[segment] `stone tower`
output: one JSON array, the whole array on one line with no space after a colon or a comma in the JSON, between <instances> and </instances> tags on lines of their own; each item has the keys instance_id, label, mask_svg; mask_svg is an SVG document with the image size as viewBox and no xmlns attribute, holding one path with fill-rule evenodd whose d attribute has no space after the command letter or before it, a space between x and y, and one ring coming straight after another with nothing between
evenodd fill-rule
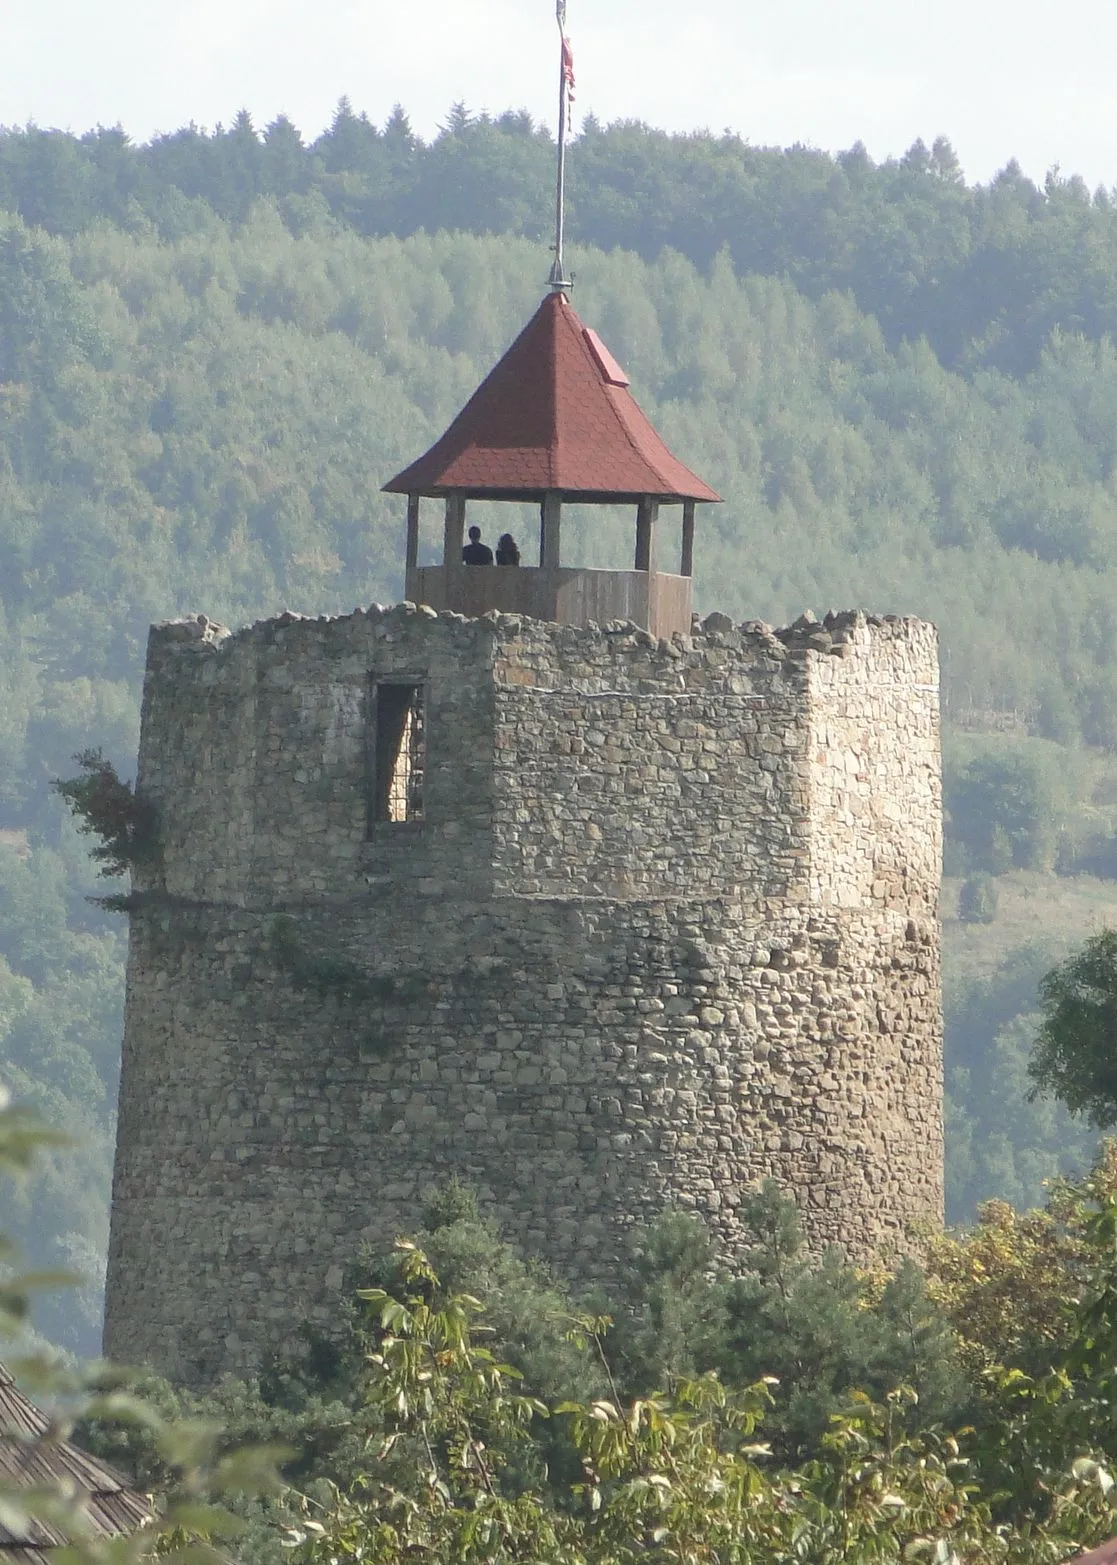
<instances>
[{"instance_id":1,"label":"stone tower","mask_svg":"<svg viewBox=\"0 0 1117 1565\"><path fill-rule=\"evenodd\" d=\"M629 1229L671 1204L700 1212L729 1259L742 1248L738 1203L751 1183L770 1173L798 1200L811 1240L863 1256L901 1244L912 1220L942 1215L941 1043L937 918L940 818L936 637L930 625L853 613L779 630L713 615L701 626L670 627L689 599L689 572L655 582L655 507L682 503L685 567L699 479L654 465L592 495L557 449L566 428L560 363L551 426L544 410L530 433L535 488L515 474L508 491L540 501L543 537L538 568L464 567L457 562L466 498L485 489L478 468L454 485L444 466L484 447L474 435L400 476L409 501L408 585L424 584L416 559L419 493L444 498L446 553L423 603L318 620L285 614L232 635L200 617L153 628L149 645L138 784L157 812L160 861L136 873L108 1283L107 1352L195 1382L252 1366L304 1316L329 1321L346 1264L363 1235L388 1237L414 1226L424 1190L453 1173L471 1182L514 1240L577 1279L609 1275ZM561 497L617 498L638 503L636 570L580 572L557 559ZM611 393L620 390L563 298L559 325ZM644 604L644 618L601 613L617 601Z\"/></svg>"}]
</instances>

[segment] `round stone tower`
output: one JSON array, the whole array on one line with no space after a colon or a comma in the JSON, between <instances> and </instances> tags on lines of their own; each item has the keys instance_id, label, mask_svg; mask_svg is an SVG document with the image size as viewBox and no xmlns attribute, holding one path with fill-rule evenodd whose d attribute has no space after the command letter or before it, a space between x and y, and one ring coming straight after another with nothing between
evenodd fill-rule
<instances>
[{"instance_id":1,"label":"round stone tower","mask_svg":"<svg viewBox=\"0 0 1117 1565\"><path fill-rule=\"evenodd\" d=\"M942 1215L941 1036L937 918L941 820L935 630L921 622L848 614L776 631L715 615L691 628L688 577L694 501L717 498L667 452L563 298L545 302L544 341L559 341L548 401L498 450L474 400L439 445L395 483L409 499L409 584L437 602L314 620L287 613L232 635L201 617L153 628L149 645L137 787L156 809L160 856L135 877L108 1284L106 1352L193 1382L252 1367L302 1319L331 1320L345 1265L364 1236L388 1238L415 1226L424 1192L453 1173L470 1182L513 1240L575 1278L608 1278L634 1225L673 1205L700 1213L728 1259L743 1247L738 1203L753 1182L772 1174L799 1203L810 1239L862 1258L903 1244L912 1220ZM544 536L538 568L460 564L464 504L498 469L506 497L538 499ZM560 501L623 495L638 503L634 571L583 572L558 560ZM446 553L429 582L414 562L420 493L446 500ZM661 592L654 556L658 504L683 505L683 567ZM607 470L586 468L606 415L640 458L609 491Z\"/></svg>"},{"instance_id":2,"label":"round stone tower","mask_svg":"<svg viewBox=\"0 0 1117 1565\"><path fill-rule=\"evenodd\" d=\"M937 923L939 807L935 635L928 625L854 615L781 633L715 618L694 636L658 640L630 625L588 630L496 615L478 621L406 606L323 621L285 615L232 636L198 620L154 628L149 653L139 782L161 820L162 869L139 880L132 926L108 1292L107 1352L193 1381L251 1366L303 1316L329 1317L345 1264L364 1235L390 1236L414 1225L424 1190L454 1172L472 1183L512 1237L576 1277L607 1275L632 1224L673 1203L701 1213L728 1257L742 1242L736 1207L749 1184L770 1173L798 1200L813 1243L837 1242L858 1258L902 1242L908 1222L942 1212L941 1058Z\"/></svg>"}]
</instances>

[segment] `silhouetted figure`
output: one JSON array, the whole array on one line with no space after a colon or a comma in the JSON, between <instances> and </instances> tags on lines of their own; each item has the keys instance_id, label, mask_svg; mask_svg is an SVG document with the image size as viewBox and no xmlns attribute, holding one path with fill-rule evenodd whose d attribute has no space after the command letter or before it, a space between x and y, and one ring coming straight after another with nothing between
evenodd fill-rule
<instances>
[{"instance_id":1,"label":"silhouetted figure","mask_svg":"<svg viewBox=\"0 0 1117 1565\"><path fill-rule=\"evenodd\" d=\"M497 566L520 566L520 552L512 534L505 533L498 539L495 558Z\"/></svg>"},{"instance_id":2,"label":"silhouetted figure","mask_svg":"<svg viewBox=\"0 0 1117 1565\"><path fill-rule=\"evenodd\" d=\"M489 547L481 542L481 529L475 525L469 528L469 542L462 550L462 562L468 565L491 566L493 562L493 552Z\"/></svg>"}]
</instances>

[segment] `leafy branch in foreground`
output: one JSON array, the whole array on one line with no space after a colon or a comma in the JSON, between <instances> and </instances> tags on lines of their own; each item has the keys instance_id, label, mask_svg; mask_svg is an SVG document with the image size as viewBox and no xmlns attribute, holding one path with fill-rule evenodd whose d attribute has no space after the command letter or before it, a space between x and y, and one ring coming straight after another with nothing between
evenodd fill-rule
<instances>
[{"instance_id":1,"label":"leafy branch in foreground","mask_svg":"<svg viewBox=\"0 0 1117 1565\"><path fill-rule=\"evenodd\" d=\"M74 1371L41 1354L10 1357L11 1371L51 1403L52 1413L42 1436L8 1424L0 1414L0 1445L27 1452L27 1463L0 1464L0 1524L14 1540L40 1545L46 1527L70 1541L52 1554L69 1565L135 1565L154 1556L207 1565L225 1561L224 1545L244 1531L244 1522L227 1504L237 1496L278 1494L283 1487L275 1466L286 1452L261 1446L222 1452L219 1427L203 1420L168 1420L129 1390L127 1373L100 1366ZM134 1509L148 1518L132 1532L108 1535L88 1504L88 1496L63 1466L50 1459L80 1419L143 1426L148 1440L158 1449L171 1481ZM23 1177L30 1168L36 1151L64 1140L37 1122L28 1110L11 1104L7 1091L0 1086L0 1176ZM57 1285L60 1277L43 1274L11 1275L14 1251L0 1232L0 1349L21 1347L16 1334L27 1319L29 1295L38 1288ZM18 1481L20 1469L33 1476L33 1484Z\"/></svg>"},{"instance_id":2,"label":"leafy branch in foreground","mask_svg":"<svg viewBox=\"0 0 1117 1565\"><path fill-rule=\"evenodd\" d=\"M515 1373L477 1342L485 1329L482 1305L470 1295L446 1293L426 1256L411 1243L399 1243L399 1288L364 1291L376 1311L365 1396L369 1413L385 1433L369 1445L363 1472L315 1515L309 1503L288 1538L307 1565L438 1565L447 1560L492 1565L546 1561L559 1565L626 1565L637 1560L685 1565L753 1565L762 1560L795 1560L815 1565L888 1562L1053 1562L1113 1531L1117 1518L1108 1470L1096 1459L1081 1457L1051 1487L1044 1521L1017 1532L998 1519L962 1435L912 1428L913 1392L900 1387L879 1401L855 1393L836 1415L816 1457L797 1469L778 1469L761 1435L776 1389L768 1379L734 1391L712 1374L676 1380L665 1390L626 1402L615 1394L549 1406L514 1389ZM537 1439L542 1421L562 1426L579 1477L565 1489L551 1479L532 1480L510 1456L519 1446ZM588 1318L574 1328L600 1341L603 1321Z\"/></svg>"}]
</instances>

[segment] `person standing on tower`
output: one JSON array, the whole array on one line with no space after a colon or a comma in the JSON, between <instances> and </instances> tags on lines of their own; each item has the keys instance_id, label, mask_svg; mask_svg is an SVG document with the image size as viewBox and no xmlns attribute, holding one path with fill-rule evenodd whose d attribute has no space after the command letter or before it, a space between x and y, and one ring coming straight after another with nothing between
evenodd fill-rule
<instances>
[{"instance_id":1,"label":"person standing on tower","mask_svg":"<svg viewBox=\"0 0 1117 1565\"><path fill-rule=\"evenodd\" d=\"M469 543L462 549L462 560L464 564L470 565L491 566L494 560L492 550L481 541L481 529L475 525L469 528Z\"/></svg>"}]
</instances>

